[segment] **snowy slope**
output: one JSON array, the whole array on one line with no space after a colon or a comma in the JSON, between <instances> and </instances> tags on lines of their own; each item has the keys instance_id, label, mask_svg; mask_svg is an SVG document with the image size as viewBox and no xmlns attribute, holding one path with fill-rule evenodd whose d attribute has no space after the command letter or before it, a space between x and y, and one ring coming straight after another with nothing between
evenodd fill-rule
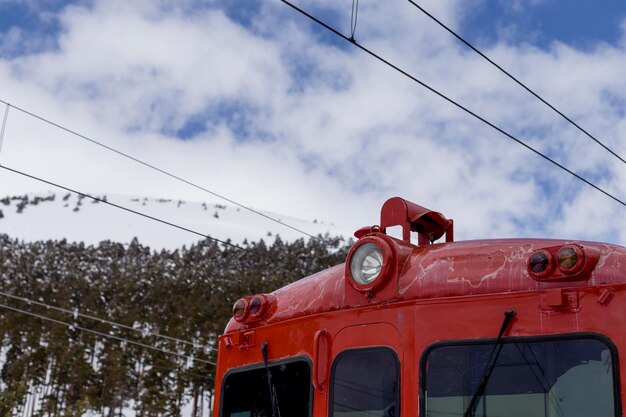
<instances>
[{"instance_id":1,"label":"snowy slope","mask_svg":"<svg viewBox=\"0 0 626 417\"><path fill-rule=\"evenodd\" d=\"M139 241L155 250L177 248L197 242L202 237L90 199L67 193L40 193L17 196L0 196L0 234L7 234L11 237L27 241L55 239L64 239L94 244L104 240L109 240L126 243L137 237ZM229 239L235 244L263 239L272 243L278 234L285 242L308 237L297 231L283 226L240 207L213 202L198 202L117 195L106 195L107 201L211 236L221 240ZM351 236L351 232L334 225L315 219L305 220L269 212L262 213L313 235L323 234ZM29 386L26 403L31 405L28 409L35 412L39 410L43 393L40 386ZM212 398L207 391L202 398L202 415L212 415ZM184 396L181 416L188 417L192 414L191 396ZM131 400L119 411L126 417L136 416L135 404ZM4 364L6 351L0 348L0 365ZM89 411L84 417L96 417L104 414ZM27 411L26 416L34 415Z\"/></svg>"},{"instance_id":2,"label":"snowy slope","mask_svg":"<svg viewBox=\"0 0 626 417\"><path fill-rule=\"evenodd\" d=\"M82 241L88 244L96 244L103 240L130 242L135 236L143 244L155 249L173 249L202 240L201 236L101 203L69 193L41 193L16 196L0 196L0 232L25 241L56 239L66 239L70 241ZM229 239L237 245L245 240L273 242L277 234L286 242L301 238L309 239L306 235L277 223L243 208L210 201L196 202L161 198L135 197L119 195L99 196L110 202L221 240ZM317 219L306 220L258 210L264 214L312 235L324 234L350 236L352 232L334 224L327 224Z\"/></svg>"}]
</instances>

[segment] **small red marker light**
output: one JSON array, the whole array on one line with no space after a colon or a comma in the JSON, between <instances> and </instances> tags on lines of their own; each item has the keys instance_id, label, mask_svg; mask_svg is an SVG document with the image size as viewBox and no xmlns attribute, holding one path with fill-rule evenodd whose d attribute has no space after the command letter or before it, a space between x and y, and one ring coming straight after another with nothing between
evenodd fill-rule
<instances>
[{"instance_id":1,"label":"small red marker light","mask_svg":"<svg viewBox=\"0 0 626 417\"><path fill-rule=\"evenodd\" d=\"M547 251L543 250L538 250L532 254L529 260L528 264L530 272L538 276L541 276L546 274L550 271L552 262L552 256Z\"/></svg>"},{"instance_id":2,"label":"small red marker light","mask_svg":"<svg viewBox=\"0 0 626 417\"><path fill-rule=\"evenodd\" d=\"M236 321L243 321L247 316L249 311L249 307L247 301L244 299L238 299L233 306L233 311L232 309L233 317L234 317Z\"/></svg>"},{"instance_id":3,"label":"small red marker light","mask_svg":"<svg viewBox=\"0 0 626 417\"><path fill-rule=\"evenodd\" d=\"M553 246L535 250L528 259L527 266L528 272L533 279L543 282L566 281L576 281L589 279L592 270L598 262L600 252L595 249L576 244L564 244L566 245Z\"/></svg>"},{"instance_id":4,"label":"small red marker light","mask_svg":"<svg viewBox=\"0 0 626 417\"><path fill-rule=\"evenodd\" d=\"M557 256L557 260L559 268L562 272L570 274L576 272L581 269L584 259L584 255L581 249L576 246L565 246L559 250Z\"/></svg>"},{"instance_id":5,"label":"small red marker light","mask_svg":"<svg viewBox=\"0 0 626 417\"><path fill-rule=\"evenodd\" d=\"M250 300L249 310L252 317L258 318L262 317L267 309L268 304L266 298L262 295L256 295Z\"/></svg>"}]
</instances>

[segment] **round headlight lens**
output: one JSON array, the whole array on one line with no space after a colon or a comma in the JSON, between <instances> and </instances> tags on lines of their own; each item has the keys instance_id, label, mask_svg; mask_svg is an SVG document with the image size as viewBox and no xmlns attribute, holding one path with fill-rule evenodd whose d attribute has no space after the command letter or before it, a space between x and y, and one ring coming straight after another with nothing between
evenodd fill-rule
<instances>
[{"instance_id":1,"label":"round headlight lens","mask_svg":"<svg viewBox=\"0 0 626 417\"><path fill-rule=\"evenodd\" d=\"M530 270L536 274L540 274L545 273L548 269L550 262L549 254L542 250L533 253L529 261Z\"/></svg>"},{"instance_id":2,"label":"round headlight lens","mask_svg":"<svg viewBox=\"0 0 626 417\"><path fill-rule=\"evenodd\" d=\"M573 247L563 247L558 253L558 262L560 267L565 270L570 270L576 266L578 262L578 255Z\"/></svg>"},{"instance_id":3,"label":"round headlight lens","mask_svg":"<svg viewBox=\"0 0 626 417\"><path fill-rule=\"evenodd\" d=\"M245 318L247 311L246 312L247 304L244 299L240 299L238 300L237 300L233 307L232 314L233 312L233 316L236 320L240 320L244 318Z\"/></svg>"},{"instance_id":4,"label":"round headlight lens","mask_svg":"<svg viewBox=\"0 0 626 417\"><path fill-rule=\"evenodd\" d=\"M352 278L359 284L364 285L372 283L381 273L383 266L383 255L379 246L373 243L365 243L357 248L353 254L350 263L350 270Z\"/></svg>"},{"instance_id":5,"label":"round headlight lens","mask_svg":"<svg viewBox=\"0 0 626 417\"><path fill-rule=\"evenodd\" d=\"M258 317L262 316L265 310L266 304L265 305L265 300L260 295L256 295L251 299L249 307L250 314L253 316Z\"/></svg>"}]
</instances>

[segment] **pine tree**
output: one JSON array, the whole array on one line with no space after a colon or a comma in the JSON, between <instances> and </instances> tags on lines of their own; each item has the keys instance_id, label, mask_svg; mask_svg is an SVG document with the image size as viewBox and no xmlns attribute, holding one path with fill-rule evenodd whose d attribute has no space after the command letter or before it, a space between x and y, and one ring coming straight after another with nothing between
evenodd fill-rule
<instances>
[{"instance_id":1,"label":"pine tree","mask_svg":"<svg viewBox=\"0 0 626 417\"><path fill-rule=\"evenodd\" d=\"M277 236L271 246L263 241L247 243L245 251L223 246L207 239L179 250L154 252L135 239L127 245L106 241L94 246L62 240L24 243L0 234L0 290L23 297L147 330L142 334L81 317L6 298L3 303L77 326L70 328L0 308L0 347L5 353L6 360L0 371L0 416L18 410L26 417L39 408L42 416L64 415L81 416L89 411L116 417L133 401L137 416L178 415L186 403L190 402L196 416L200 416L207 397L214 390L213 381L214 367L202 362L189 363L183 358L101 337L78 329L83 327L129 339L204 360L215 361L215 352L206 347L215 347L217 338L230 318L232 304L243 295L269 292L312 273L343 261L347 248L342 240L325 237L315 240L286 243ZM189 341L194 345L175 343L150 336L150 331Z\"/></svg>"}]
</instances>

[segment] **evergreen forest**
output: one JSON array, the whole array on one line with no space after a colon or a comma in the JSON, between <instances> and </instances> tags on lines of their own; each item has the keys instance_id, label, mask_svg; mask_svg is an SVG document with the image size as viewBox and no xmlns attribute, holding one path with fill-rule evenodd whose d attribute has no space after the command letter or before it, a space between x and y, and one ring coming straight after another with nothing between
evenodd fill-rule
<instances>
[{"instance_id":1,"label":"evergreen forest","mask_svg":"<svg viewBox=\"0 0 626 417\"><path fill-rule=\"evenodd\" d=\"M183 414L195 417L206 416L212 396L216 341L230 317L233 303L243 295L270 292L284 285L344 261L350 243L338 238L299 240L287 244L278 238L270 245L263 241L243 244L244 250L226 246L207 240L172 251L154 251L135 240L128 245L106 241L94 246L64 241L21 242L0 233L0 416L32 417L37 416L179 416Z\"/></svg>"}]
</instances>

